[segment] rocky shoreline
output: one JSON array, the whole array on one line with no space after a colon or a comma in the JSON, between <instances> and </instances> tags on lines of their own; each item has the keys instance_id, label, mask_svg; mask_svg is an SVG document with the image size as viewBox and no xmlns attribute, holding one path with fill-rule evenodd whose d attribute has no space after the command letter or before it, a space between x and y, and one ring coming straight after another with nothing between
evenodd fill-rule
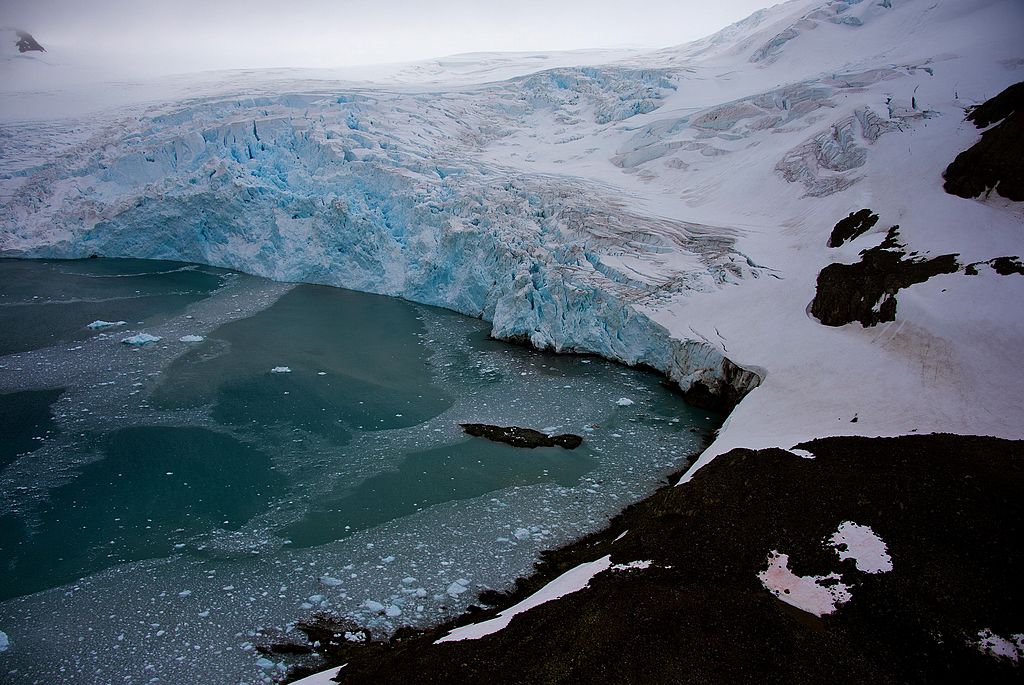
<instances>
[{"instance_id":1,"label":"rocky shoreline","mask_svg":"<svg viewBox=\"0 0 1024 685\"><path fill-rule=\"evenodd\" d=\"M1017 682L1020 674L1016 661L996 653L988 634L1011 642L1021 631L1024 597L1016 581L1024 571L1024 557L1019 548L1024 507L1024 442L982 437L939 434L881 438L841 437L819 439L788 450L734 450L717 458L679 488L669 484L614 518L608 528L564 548L543 554L533 577L518 580L511 594L485 593L478 608L445 625L421 632L404 631L385 641L352 642L334 637L340 626L326 620L302 626L330 666L344 664L344 682L589 682L902 682ZM504 629L480 639L434 644L454 627L483 620L530 595L567 570L606 556L621 569L597 574L585 589L520 614ZM786 553L794 575L824 577L836 573L853 598L821 618L776 599L759 579L773 552ZM894 568L889 573L867 574L824 542L843 521L870 526L886 544ZM308 675L313 669L294 669L293 678Z\"/></svg>"}]
</instances>

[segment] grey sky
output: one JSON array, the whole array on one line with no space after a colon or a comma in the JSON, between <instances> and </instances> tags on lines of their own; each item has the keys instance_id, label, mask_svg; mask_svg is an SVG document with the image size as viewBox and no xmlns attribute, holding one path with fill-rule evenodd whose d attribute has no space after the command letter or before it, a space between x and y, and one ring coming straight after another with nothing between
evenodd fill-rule
<instances>
[{"instance_id":1,"label":"grey sky","mask_svg":"<svg viewBox=\"0 0 1024 685\"><path fill-rule=\"evenodd\" d=\"M512 0L497 2L465 0L333 0L164 0L0 0L0 25L16 26L32 32L43 44L84 61L118 62L168 72L227 68L293 66L326 67L411 60L464 52L575 49L587 47L662 46L677 44L705 35L770 4L772 0Z\"/></svg>"}]
</instances>

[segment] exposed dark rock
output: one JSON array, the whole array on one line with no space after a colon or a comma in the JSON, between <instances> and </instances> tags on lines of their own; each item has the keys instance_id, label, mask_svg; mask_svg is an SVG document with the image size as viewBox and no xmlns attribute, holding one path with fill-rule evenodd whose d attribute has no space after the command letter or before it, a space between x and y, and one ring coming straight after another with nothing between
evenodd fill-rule
<instances>
[{"instance_id":1,"label":"exposed dark rock","mask_svg":"<svg viewBox=\"0 0 1024 685\"><path fill-rule=\"evenodd\" d=\"M45 52L45 49L36 41L32 35L24 31L18 30L16 33L18 40L16 41L16 45L21 53L32 51L40 51Z\"/></svg>"},{"instance_id":2,"label":"exposed dark rock","mask_svg":"<svg viewBox=\"0 0 1024 685\"><path fill-rule=\"evenodd\" d=\"M702 469L686 485L665 487L615 518L606 530L544 557L536 576L520 581L506 605L526 597L566 570L609 554L613 563L651 560L645 570L603 572L591 580L587 588L519 615L504 629L483 639L433 644L460 620L414 636L325 650L333 664L345 663L345 683L411 682L422 683L706 683L710 682L845 683L1020 682L1019 666L978 649L979 631L987 629L1006 638L1018 631L1024 596L1018 580L1024 573L1024 551L1018 543L1024 533L1024 443L983 437L918 435L895 438L835 437L798 445L816 456L806 460L782 449L732 450ZM758 580L772 550L789 555L789 568L797 575L841 574L854 599L820 619L777 600ZM824 543L844 520L868 526L886 543L894 568L887 573L865 574ZM497 607L473 618L477 622L501 610Z\"/></svg>"},{"instance_id":3,"label":"exposed dark rock","mask_svg":"<svg viewBox=\"0 0 1024 685\"><path fill-rule=\"evenodd\" d=\"M509 427L503 427L485 424L460 424L466 433L476 437L483 437L493 441L502 442L517 447L525 448L548 447L560 446L566 449L574 449L582 444L583 437L572 434L564 434L552 436L532 429L513 426Z\"/></svg>"},{"instance_id":4,"label":"exposed dark rock","mask_svg":"<svg viewBox=\"0 0 1024 685\"><path fill-rule=\"evenodd\" d=\"M816 293L811 305L811 314L824 325L839 326L858 320L863 326L872 326L878 323L895 319L897 302L895 296L899 290L924 281L939 274L956 272L960 268L955 254L942 255L931 259L913 258L907 259L897 239L897 227L893 227L881 245L861 252L861 261L854 264L830 264L818 274Z\"/></svg>"},{"instance_id":5,"label":"exposed dark rock","mask_svg":"<svg viewBox=\"0 0 1024 685\"><path fill-rule=\"evenodd\" d=\"M965 267L965 274L974 276L979 274L978 266L982 264L988 265L998 274L1004 276L1015 274L1024 275L1024 265L1017 256L1010 257L1006 256L996 258L983 262L977 262L969 264Z\"/></svg>"},{"instance_id":6,"label":"exposed dark rock","mask_svg":"<svg viewBox=\"0 0 1024 685\"><path fill-rule=\"evenodd\" d=\"M870 209L865 208L855 213L851 212L848 217L841 220L835 225L828 242L827 246L831 248L837 247L848 241L852 241L869 230L877 223L879 216L872 213Z\"/></svg>"},{"instance_id":7,"label":"exposed dark rock","mask_svg":"<svg viewBox=\"0 0 1024 685\"><path fill-rule=\"evenodd\" d=\"M1005 276L1013 274L1024 275L1024 265L1017 256L1012 257L1001 257L989 260L988 264L995 270L997 274Z\"/></svg>"},{"instance_id":8,"label":"exposed dark rock","mask_svg":"<svg viewBox=\"0 0 1024 685\"><path fill-rule=\"evenodd\" d=\"M985 128L996 122L1001 121L1015 112L1024 111L1024 81L1010 86L998 95L990 99L981 105L971 108L966 119L974 123L977 128Z\"/></svg>"},{"instance_id":9,"label":"exposed dark rock","mask_svg":"<svg viewBox=\"0 0 1024 685\"><path fill-rule=\"evenodd\" d=\"M980 141L966 151L960 153L944 173L946 192L965 198L974 198L995 189L998 194L1013 201L1024 201L1024 81L1008 88L998 95L972 110L966 118L980 128L985 128L998 121L1002 122L983 133Z\"/></svg>"}]
</instances>

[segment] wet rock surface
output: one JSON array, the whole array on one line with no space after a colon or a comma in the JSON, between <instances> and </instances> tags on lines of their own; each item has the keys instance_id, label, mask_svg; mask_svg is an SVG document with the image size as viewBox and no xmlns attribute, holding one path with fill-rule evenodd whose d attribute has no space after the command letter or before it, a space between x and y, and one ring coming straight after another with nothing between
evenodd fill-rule
<instances>
[{"instance_id":1,"label":"wet rock surface","mask_svg":"<svg viewBox=\"0 0 1024 685\"><path fill-rule=\"evenodd\" d=\"M742 682L833 683L1019 682L1019 666L979 646L979 632L1007 635L1019 632L1024 596L1016 580L1024 570L1024 558L1019 545L1024 509L1024 442L949 434L890 438L834 437L797 445L815 458L803 458L783 449L735 450L718 458L680 487L667 486L617 516L606 530L543 557L536 576L521 580L505 598L487 597L506 606L525 598L565 571L609 554L614 565L649 560L648 567L601 572L582 590L516 616L505 629L480 639L433 644L455 625L488 619L498 608L472 612L453 623L422 634L403 633L388 642L339 639L348 630L306 630L335 664L346 663L343 682L528 682L653 683ZM773 549L789 555L794 574L837 574L850 588L852 599L821 619L778 600L757 579ZM893 570L867 574L824 542L844 520L870 527L886 543Z\"/></svg>"},{"instance_id":2,"label":"wet rock surface","mask_svg":"<svg viewBox=\"0 0 1024 685\"><path fill-rule=\"evenodd\" d=\"M459 424L467 434L477 437L482 437L493 441L506 443L515 447L530 448L559 446L570 450L580 446L583 441L583 437L572 434L563 434L550 436L542 432L532 429L513 426L509 427L504 427L485 424Z\"/></svg>"},{"instance_id":3,"label":"wet rock surface","mask_svg":"<svg viewBox=\"0 0 1024 685\"><path fill-rule=\"evenodd\" d=\"M942 255L931 259L907 258L898 240L898 227L893 227L881 245L861 252L861 261L853 264L830 264L818 274L816 292L809 312L825 326L839 326L856 321L867 327L882 322L895 320L897 304L896 297L898 291L917 283L921 283L936 275L957 272L960 267L954 254Z\"/></svg>"},{"instance_id":4,"label":"wet rock surface","mask_svg":"<svg viewBox=\"0 0 1024 685\"><path fill-rule=\"evenodd\" d=\"M1011 86L995 97L974 109L966 117L979 128L986 128L997 122L1002 122L983 133L980 141L957 156L944 173L946 192L965 198L974 198L993 190L1003 197L1015 201L1024 201L1024 81Z\"/></svg>"}]
</instances>

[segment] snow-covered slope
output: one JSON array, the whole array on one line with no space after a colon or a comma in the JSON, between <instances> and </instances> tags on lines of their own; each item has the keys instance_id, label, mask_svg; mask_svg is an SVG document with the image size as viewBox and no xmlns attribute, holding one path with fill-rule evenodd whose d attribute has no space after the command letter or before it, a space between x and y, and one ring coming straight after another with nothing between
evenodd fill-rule
<instances>
[{"instance_id":1,"label":"snow-covered slope","mask_svg":"<svg viewBox=\"0 0 1024 685\"><path fill-rule=\"evenodd\" d=\"M560 350L581 350L659 368L696 395L746 396L702 461L733 447L790 446L813 437L838 434L891 435L935 430L1024 438L1024 328L1020 308L1024 279L982 267L978 276L947 274L900 291L896 321L873 327L826 327L807 314L818 272L830 262L856 262L860 250L877 245L894 223L908 254L959 254L960 265L1022 253L1022 208L1000 199L965 200L943 193L941 171L979 136L962 111L1024 78L1024 7L1015 0L907 0L851 2L795 0L759 13L702 41L597 66L563 66L487 83L510 65L491 56L476 66L440 63L390 72L389 83L342 83L302 72L209 77L197 94L174 89L173 100L111 116L57 122L4 116L0 248L5 255L79 257L95 253L199 261L281 279L326 283L437 304L493 321L494 334ZM832 226L848 213L867 207L881 217L870 233L839 248L825 247Z\"/></svg>"}]
</instances>

